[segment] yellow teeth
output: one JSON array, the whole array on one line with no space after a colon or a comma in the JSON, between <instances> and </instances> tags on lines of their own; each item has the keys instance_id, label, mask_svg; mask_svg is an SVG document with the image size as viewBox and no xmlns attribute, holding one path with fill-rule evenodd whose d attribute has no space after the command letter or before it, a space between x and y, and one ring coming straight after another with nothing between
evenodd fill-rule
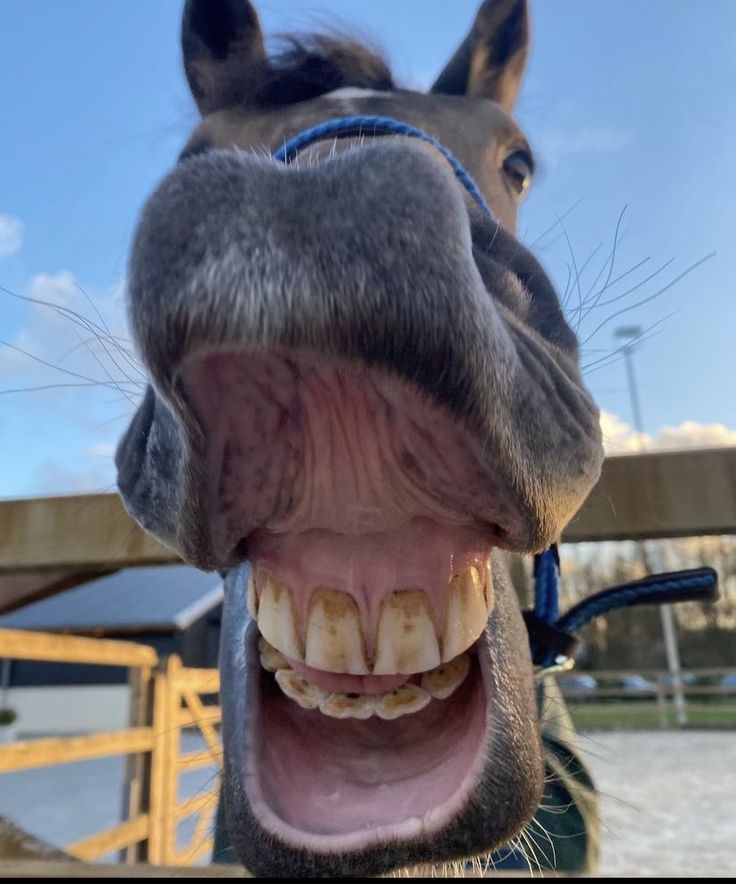
<instances>
[{"instance_id":1,"label":"yellow teeth","mask_svg":"<svg viewBox=\"0 0 736 884\"><path fill-rule=\"evenodd\" d=\"M289 586L260 571L257 582L249 578L247 605L251 616L256 617L261 635L284 656L322 671L358 675L408 675L425 673L453 660L469 648L483 632L492 606L492 589L489 570L472 566L452 579L448 585L445 611L434 611L428 595L420 589L397 590L386 595L381 601L374 634L371 624L364 623L358 603L350 594L323 587L313 590L305 612L304 605L298 606Z\"/></svg>"},{"instance_id":2,"label":"yellow teeth","mask_svg":"<svg viewBox=\"0 0 736 884\"><path fill-rule=\"evenodd\" d=\"M386 720L393 720L408 714L417 712L424 708L431 700L430 695L418 685L406 684L390 692L380 696L376 703L376 716Z\"/></svg>"},{"instance_id":3,"label":"yellow teeth","mask_svg":"<svg viewBox=\"0 0 736 884\"><path fill-rule=\"evenodd\" d=\"M367 666L360 613L354 599L346 593L323 589L319 589L312 594L307 626L305 661L308 666L327 672L367 675L370 671Z\"/></svg>"},{"instance_id":4,"label":"yellow teeth","mask_svg":"<svg viewBox=\"0 0 736 884\"><path fill-rule=\"evenodd\" d=\"M265 639L261 638L259 642L260 660L262 667L269 672L274 673L282 669L286 669L290 668L286 657L268 643Z\"/></svg>"},{"instance_id":5,"label":"yellow teeth","mask_svg":"<svg viewBox=\"0 0 736 884\"><path fill-rule=\"evenodd\" d=\"M466 654L462 654L453 660L439 666L433 670L424 674L421 681L421 687L435 699L448 699L466 679L470 666L470 657Z\"/></svg>"},{"instance_id":6,"label":"yellow teeth","mask_svg":"<svg viewBox=\"0 0 736 884\"><path fill-rule=\"evenodd\" d=\"M428 598L423 591L401 591L392 593L383 600L376 639L375 663L372 674L413 674L431 669L440 663L440 655L435 628L430 612Z\"/></svg>"},{"instance_id":7,"label":"yellow teeth","mask_svg":"<svg viewBox=\"0 0 736 884\"><path fill-rule=\"evenodd\" d=\"M315 686L291 669L285 657L261 637L259 644L261 665L269 672L274 672L276 681L284 694L305 709L318 709L327 716L337 719L352 719L365 720L375 715L386 720L392 720L421 710L433 699L443 700L449 698L466 678L470 668L470 658L465 654L424 674L420 686L408 683L382 695L331 693Z\"/></svg>"},{"instance_id":8,"label":"yellow teeth","mask_svg":"<svg viewBox=\"0 0 736 884\"><path fill-rule=\"evenodd\" d=\"M300 661L304 659L300 638L297 628L294 607L291 592L285 585L267 576L261 584L258 605L258 627L262 636L285 656Z\"/></svg>"},{"instance_id":9,"label":"yellow teeth","mask_svg":"<svg viewBox=\"0 0 736 884\"><path fill-rule=\"evenodd\" d=\"M488 618L489 610L486 601L484 582L477 568L471 568L451 580L449 587L446 620L442 643L442 662L451 661L474 643L484 630Z\"/></svg>"},{"instance_id":10,"label":"yellow teeth","mask_svg":"<svg viewBox=\"0 0 736 884\"><path fill-rule=\"evenodd\" d=\"M376 698L369 695L350 695L338 693L332 693L319 706L320 711L327 716L338 719L351 719L365 720L373 716L375 712Z\"/></svg>"},{"instance_id":11,"label":"yellow teeth","mask_svg":"<svg viewBox=\"0 0 736 884\"><path fill-rule=\"evenodd\" d=\"M281 669L275 673L275 678L281 689L285 695L296 702L304 709L316 709L328 696L327 692L311 684L291 669Z\"/></svg>"}]
</instances>

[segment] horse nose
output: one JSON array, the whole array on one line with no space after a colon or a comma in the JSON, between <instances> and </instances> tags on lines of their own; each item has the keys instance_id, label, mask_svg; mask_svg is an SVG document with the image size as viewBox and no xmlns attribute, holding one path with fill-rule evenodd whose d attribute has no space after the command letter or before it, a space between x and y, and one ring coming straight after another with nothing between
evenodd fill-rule
<instances>
[{"instance_id":1,"label":"horse nose","mask_svg":"<svg viewBox=\"0 0 736 884\"><path fill-rule=\"evenodd\" d=\"M467 197L448 164L430 148L402 140L388 139L289 166L237 150L213 150L182 162L159 187L144 208L134 239L128 275L131 322L143 357L154 378L164 384L188 353L199 346L256 344L337 349L356 346L356 329L362 329L363 346L374 353L386 347L386 337L414 331L423 341L448 339L447 316L475 310L478 299L490 305L473 263Z\"/></svg>"}]
</instances>

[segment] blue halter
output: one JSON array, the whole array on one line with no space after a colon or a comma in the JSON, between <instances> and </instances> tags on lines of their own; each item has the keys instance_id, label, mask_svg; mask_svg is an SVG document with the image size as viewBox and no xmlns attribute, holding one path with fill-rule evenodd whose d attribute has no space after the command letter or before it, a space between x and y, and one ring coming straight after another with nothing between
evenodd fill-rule
<instances>
[{"instance_id":1,"label":"blue halter","mask_svg":"<svg viewBox=\"0 0 736 884\"><path fill-rule=\"evenodd\" d=\"M532 656L539 678L574 666L574 654L579 642L573 635L594 619L618 609L647 604L667 604L686 601L713 601L718 598L717 575L713 569L707 567L649 576L633 582L609 588L587 598L559 617L560 567L558 548L554 545L534 559L534 608L523 612L529 634ZM306 147L327 138L369 137L398 135L416 138L433 146L446 158L458 179L482 211L493 221L497 219L473 178L451 152L437 140L421 130L391 118L379 116L353 116L329 120L299 133L272 155L274 159L287 165Z\"/></svg>"},{"instance_id":2,"label":"blue halter","mask_svg":"<svg viewBox=\"0 0 736 884\"><path fill-rule=\"evenodd\" d=\"M287 142L272 155L275 160L288 164L294 159L299 151L316 142L329 138L368 137L397 135L416 138L431 145L441 153L450 164L456 176L483 212L495 221L496 217L475 181L451 152L437 140L421 130L391 118L376 116L354 116L333 119L303 131Z\"/></svg>"}]
</instances>

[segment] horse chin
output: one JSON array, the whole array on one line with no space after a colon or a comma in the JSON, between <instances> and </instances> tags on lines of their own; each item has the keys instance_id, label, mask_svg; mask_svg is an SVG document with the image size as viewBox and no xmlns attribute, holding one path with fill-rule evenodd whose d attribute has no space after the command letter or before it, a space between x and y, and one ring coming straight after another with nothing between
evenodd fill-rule
<instances>
[{"instance_id":1,"label":"horse chin","mask_svg":"<svg viewBox=\"0 0 736 884\"><path fill-rule=\"evenodd\" d=\"M236 852L246 868L257 875L372 875L410 864L441 863L487 853L512 837L536 810L541 790L541 762L534 718L530 671L503 633L513 618L511 606L501 603L494 608L485 631L466 653L470 663L467 675L451 696L433 700L420 710L390 721L380 717L336 719L316 708L306 709L287 698L263 663L263 642L255 622L244 617L248 580L246 567L239 567L228 574L221 664L224 696L225 796L229 832ZM519 679L521 669L520 687L512 694L508 692L509 678ZM519 732L518 715L531 723Z\"/></svg>"}]
</instances>

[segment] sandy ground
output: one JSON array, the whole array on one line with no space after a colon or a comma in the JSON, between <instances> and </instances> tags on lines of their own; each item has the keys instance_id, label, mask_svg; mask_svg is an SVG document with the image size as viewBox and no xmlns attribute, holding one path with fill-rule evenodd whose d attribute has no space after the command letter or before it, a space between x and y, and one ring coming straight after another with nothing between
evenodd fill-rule
<instances>
[{"instance_id":1,"label":"sandy ground","mask_svg":"<svg viewBox=\"0 0 736 884\"><path fill-rule=\"evenodd\" d=\"M586 754L595 780L602 795L603 843L602 873L612 875L732 876L736 873L736 731L653 731L635 732L592 733L580 736L580 744Z\"/></svg>"},{"instance_id":2,"label":"sandy ground","mask_svg":"<svg viewBox=\"0 0 736 884\"><path fill-rule=\"evenodd\" d=\"M736 866L736 731L642 732L590 733L579 738L601 793L604 836L602 873L612 875L734 876ZM123 773L122 760L104 759L0 776L0 812L40 838L59 846L116 823L120 818L119 796ZM211 770L188 774L180 795L193 795L211 783ZM200 747L195 737L185 736L186 751Z\"/></svg>"}]
</instances>

